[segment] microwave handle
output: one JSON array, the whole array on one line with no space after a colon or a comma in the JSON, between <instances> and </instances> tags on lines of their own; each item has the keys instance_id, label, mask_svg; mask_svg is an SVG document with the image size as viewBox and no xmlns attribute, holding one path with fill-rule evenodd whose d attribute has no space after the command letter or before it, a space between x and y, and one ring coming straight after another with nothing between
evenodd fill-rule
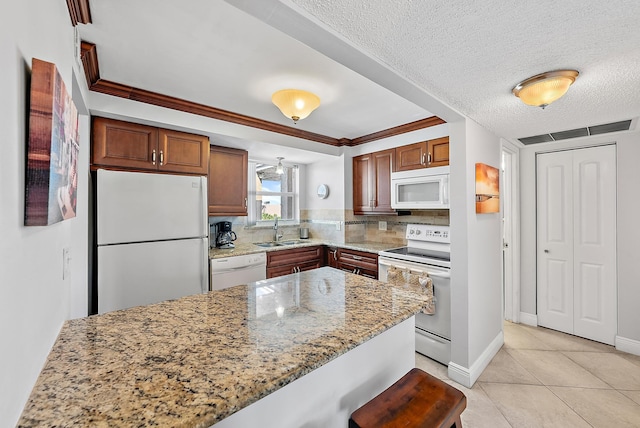
<instances>
[{"instance_id":1,"label":"microwave handle","mask_svg":"<svg viewBox=\"0 0 640 428\"><path fill-rule=\"evenodd\" d=\"M448 205L449 203L449 177L445 176L443 180L442 192L443 194L443 203Z\"/></svg>"}]
</instances>

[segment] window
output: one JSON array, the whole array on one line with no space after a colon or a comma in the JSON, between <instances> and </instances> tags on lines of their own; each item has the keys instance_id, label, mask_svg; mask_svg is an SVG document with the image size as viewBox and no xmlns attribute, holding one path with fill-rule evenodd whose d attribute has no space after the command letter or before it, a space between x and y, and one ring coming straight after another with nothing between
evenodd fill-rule
<instances>
[{"instance_id":1,"label":"window","mask_svg":"<svg viewBox=\"0 0 640 428\"><path fill-rule=\"evenodd\" d=\"M276 215L284 223L297 224L299 220L298 170L297 166L285 166L282 174L276 173L276 165L250 161L249 166L249 224L272 224Z\"/></svg>"}]
</instances>

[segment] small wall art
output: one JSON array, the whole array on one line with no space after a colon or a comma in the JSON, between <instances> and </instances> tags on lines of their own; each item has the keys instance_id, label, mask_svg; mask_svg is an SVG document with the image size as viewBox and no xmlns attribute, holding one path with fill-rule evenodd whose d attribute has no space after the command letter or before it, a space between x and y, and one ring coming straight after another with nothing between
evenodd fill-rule
<instances>
[{"instance_id":1,"label":"small wall art","mask_svg":"<svg viewBox=\"0 0 640 428\"><path fill-rule=\"evenodd\" d=\"M25 203L25 225L30 226L50 225L74 217L76 213L78 141L78 115L77 110L55 65L51 63L33 58L32 63L30 98L29 133L27 155Z\"/></svg>"},{"instance_id":2,"label":"small wall art","mask_svg":"<svg viewBox=\"0 0 640 428\"><path fill-rule=\"evenodd\" d=\"M476 197L476 213L494 213L500 211L499 186L499 171L498 169L482 163L475 163Z\"/></svg>"}]
</instances>

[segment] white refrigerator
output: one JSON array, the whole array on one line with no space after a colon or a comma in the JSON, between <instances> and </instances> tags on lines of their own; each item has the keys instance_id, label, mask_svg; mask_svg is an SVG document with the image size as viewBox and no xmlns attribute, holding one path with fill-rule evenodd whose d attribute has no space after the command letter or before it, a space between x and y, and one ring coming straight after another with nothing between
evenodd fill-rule
<instances>
[{"instance_id":1,"label":"white refrigerator","mask_svg":"<svg viewBox=\"0 0 640 428\"><path fill-rule=\"evenodd\" d=\"M96 182L97 293L98 313L145 305L188 295L207 292L209 288L208 265L209 233L206 177L200 177L98 170Z\"/></svg>"}]
</instances>

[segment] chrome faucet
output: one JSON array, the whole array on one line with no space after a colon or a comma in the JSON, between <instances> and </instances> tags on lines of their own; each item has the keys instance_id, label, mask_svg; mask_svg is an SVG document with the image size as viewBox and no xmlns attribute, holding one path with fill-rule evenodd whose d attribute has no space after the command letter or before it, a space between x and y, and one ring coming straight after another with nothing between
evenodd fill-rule
<instances>
[{"instance_id":1,"label":"chrome faucet","mask_svg":"<svg viewBox=\"0 0 640 428\"><path fill-rule=\"evenodd\" d=\"M282 234L278 235L278 218L276 214L275 218L274 227L273 225L274 233L274 242L278 242L279 239L282 238L283 235Z\"/></svg>"}]
</instances>

